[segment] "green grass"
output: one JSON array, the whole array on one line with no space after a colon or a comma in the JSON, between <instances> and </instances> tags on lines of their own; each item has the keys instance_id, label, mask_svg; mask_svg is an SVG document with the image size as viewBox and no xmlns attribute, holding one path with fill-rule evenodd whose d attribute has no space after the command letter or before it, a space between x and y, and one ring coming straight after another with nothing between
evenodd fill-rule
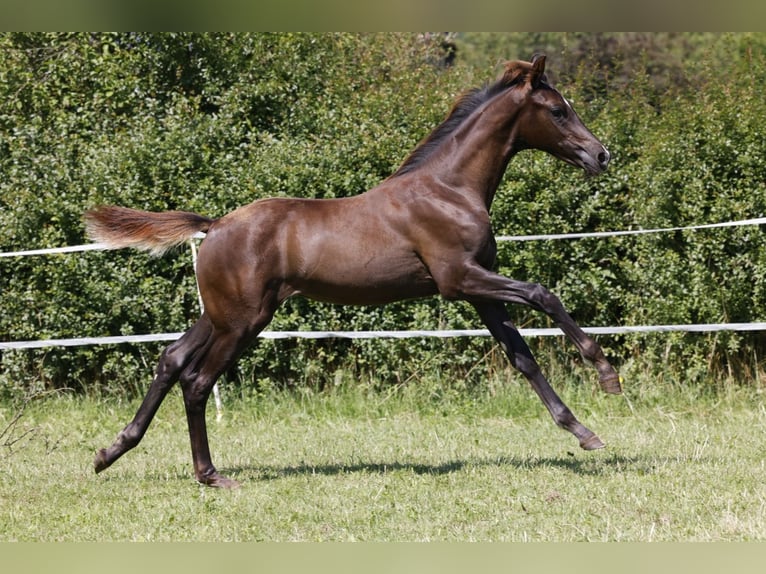
<instances>
[{"instance_id":1,"label":"green grass","mask_svg":"<svg viewBox=\"0 0 766 574\"><path fill-rule=\"evenodd\" d=\"M210 409L210 437L214 460L220 471L244 483L238 491L218 491L194 483L180 393L175 389L163 405L143 442L102 474L94 475L91 465L94 449L108 444L131 417L138 403L57 396L33 401L9 430L17 405L0 406L0 430L7 429L0 446L0 541L356 541L701 541L766 539L766 408L757 390L734 387L707 395L678 387L628 388L628 399L604 395L580 385L566 385L560 393L579 418L609 444L603 451L581 452L574 437L556 428L530 389L517 381L482 392L445 392L437 384L374 392L358 384L320 393L268 393L260 398L226 396L225 414L219 423Z\"/></svg>"}]
</instances>

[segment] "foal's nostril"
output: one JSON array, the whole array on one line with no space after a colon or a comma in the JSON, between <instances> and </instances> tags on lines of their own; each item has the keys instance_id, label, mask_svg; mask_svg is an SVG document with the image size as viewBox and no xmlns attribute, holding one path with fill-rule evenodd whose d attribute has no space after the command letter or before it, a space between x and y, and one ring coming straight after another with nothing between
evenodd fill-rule
<instances>
[{"instance_id":1,"label":"foal's nostril","mask_svg":"<svg viewBox=\"0 0 766 574\"><path fill-rule=\"evenodd\" d=\"M610 156L609 152L605 149L603 151L598 154L597 158L601 166L606 167L608 164L610 160Z\"/></svg>"}]
</instances>

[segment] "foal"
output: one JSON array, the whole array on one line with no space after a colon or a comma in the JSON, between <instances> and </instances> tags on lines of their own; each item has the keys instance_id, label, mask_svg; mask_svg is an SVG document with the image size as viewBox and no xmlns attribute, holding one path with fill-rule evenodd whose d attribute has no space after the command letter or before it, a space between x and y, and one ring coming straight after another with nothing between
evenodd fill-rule
<instances>
[{"instance_id":1,"label":"foal","mask_svg":"<svg viewBox=\"0 0 766 574\"><path fill-rule=\"evenodd\" d=\"M205 414L207 399L217 379L269 323L281 302L295 294L337 304L374 305L438 294L447 299L469 301L516 368L524 374L558 425L575 435L583 449L603 448L602 440L579 422L550 386L505 309L505 303L521 303L548 314L576 346L585 360L595 366L604 392L621 393L620 379L597 343L587 336L568 314L557 297L541 286L507 278L491 271L497 253L488 210L509 161L521 149L540 149L593 175L605 171L610 159L608 151L585 127L569 103L545 80L545 57L537 54L530 62L510 61L495 83L469 92L458 100L447 118L416 148L393 175L365 193L349 198L320 200L275 198L256 201L215 220L188 212L153 213L118 207L100 207L85 214L89 236L114 248L133 247L159 253L184 242L200 231L207 234L199 250L197 276L205 311L196 323L162 353L153 381L133 420L120 432L112 446L98 451L94 464L99 473L139 443L171 385L180 380L187 418L196 480L209 486L234 487L239 483L220 474L213 465L209 450Z\"/></svg>"}]
</instances>

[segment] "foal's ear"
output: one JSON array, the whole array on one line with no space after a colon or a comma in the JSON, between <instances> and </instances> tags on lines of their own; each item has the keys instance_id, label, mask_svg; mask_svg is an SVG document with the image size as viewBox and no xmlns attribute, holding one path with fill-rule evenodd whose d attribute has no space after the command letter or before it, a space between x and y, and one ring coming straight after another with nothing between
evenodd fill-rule
<instances>
[{"instance_id":1,"label":"foal's ear","mask_svg":"<svg viewBox=\"0 0 766 574\"><path fill-rule=\"evenodd\" d=\"M537 53L533 55L531 63L532 65L532 69L529 78L530 83L535 89L539 84L540 82L546 80L545 73L545 69L546 55Z\"/></svg>"},{"instance_id":2,"label":"foal's ear","mask_svg":"<svg viewBox=\"0 0 766 574\"><path fill-rule=\"evenodd\" d=\"M531 63L527 62L515 61L507 62L502 79L506 85L514 85L523 82L528 84L533 88L537 88L540 82L547 80L544 73L546 56L542 54L535 54L532 59Z\"/></svg>"}]
</instances>

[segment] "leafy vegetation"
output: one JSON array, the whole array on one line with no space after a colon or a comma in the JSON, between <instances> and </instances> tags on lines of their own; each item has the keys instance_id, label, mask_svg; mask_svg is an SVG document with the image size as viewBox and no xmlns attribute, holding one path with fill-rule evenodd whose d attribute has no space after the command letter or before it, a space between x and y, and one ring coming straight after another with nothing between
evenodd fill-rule
<instances>
[{"instance_id":1,"label":"leafy vegetation","mask_svg":"<svg viewBox=\"0 0 766 574\"><path fill-rule=\"evenodd\" d=\"M763 216L766 199L766 143L760 130L766 111L766 36L760 34L460 34L452 36L403 34L85 34L4 33L0 39L0 249L4 251L85 243L81 214L96 203L113 203L153 210L186 209L217 217L244 203L266 196L338 197L362 192L390 174L420 139L439 123L460 91L493 79L498 61L547 51L552 78L614 155L609 172L589 179L543 154L524 152L511 163L493 206L493 223L499 235L682 226ZM766 316L766 246L760 227L744 227L613 239L501 244L497 267L505 274L550 286L583 326L756 321ZM128 251L0 260L0 340L181 331L199 315L192 268L185 251L158 259ZM386 388L427 370L448 389L467 389L506 367L490 339L441 341L264 341L245 355L232 378L258 387L332 387L339 373ZM760 385L763 335L724 333L709 336L674 334L606 337L601 340L623 371L678 384L715 385L727 380ZM7 397L68 386L91 395L137 393L148 381L161 346L148 344L1 352L0 393ZM272 329L475 328L479 323L468 307L434 300L404 303L378 309L334 307L296 299L288 302L273 322ZM574 350L555 341L534 341L534 347L549 370L575 361ZM511 309L521 326L548 326L547 318L526 309Z\"/></svg>"}]
</instances>

